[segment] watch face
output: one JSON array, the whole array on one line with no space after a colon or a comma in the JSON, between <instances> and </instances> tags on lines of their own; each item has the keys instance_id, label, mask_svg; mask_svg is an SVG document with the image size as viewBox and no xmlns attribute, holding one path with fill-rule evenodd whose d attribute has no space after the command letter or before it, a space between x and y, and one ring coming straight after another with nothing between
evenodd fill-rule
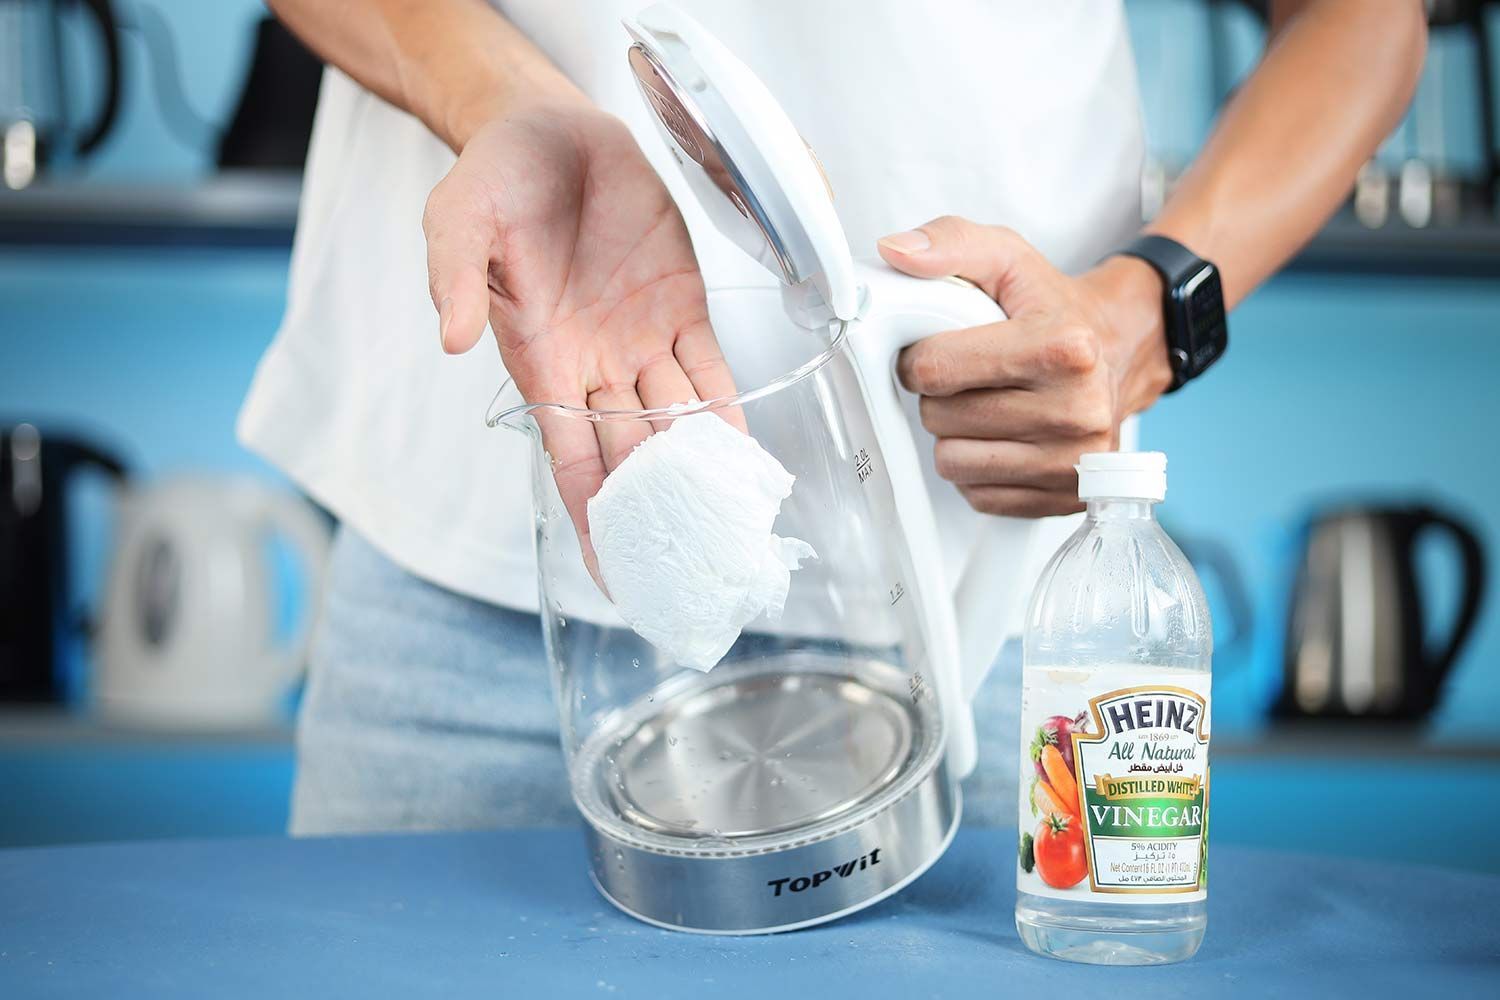
<instances>
[{"instance_id":1,"label":"watch face","mask_svg":"<svg viewBox=\"0 0 1500 1000\"><path fill-rule=\"evenodd\" d=\"M1214 265L1206 263L1199 272L1182 284L1182 304L1188 320L1188 341L1192 344L1187 368L1194 375L1199 375L1223 353L1229 336L1229 325L1224 318L1224 289Z\"/></svg>"},{"instance_id":2,"label":"watch face","mask_svg":"<svg viewBox=\"0 0 1500 1000\"><path fill-rule=\"evenodd\" d=\"M1204 263L1202 267L1186 279L1179 287L1174 296L1178 303L1186 334L1186 359L1180 370L1183 376L1190 378L1199 374L1216 360L1223 352L1227 344L1227 328L1221 282L1216 269L1210 264Z\"/></svg>"},{"instance_id":3,"label":"watch face","mask_svg":"<svg viewBox=\"0 0 1500 1000\"><path fill-rule=\"evenodd\" d=\"M1184 282L1181 293L1186 305L1191 327L1196 331L1204 329L1223 317L1224 309L1221 284L1216 268L1206 265Z\"/></svg>"}]
</instances>

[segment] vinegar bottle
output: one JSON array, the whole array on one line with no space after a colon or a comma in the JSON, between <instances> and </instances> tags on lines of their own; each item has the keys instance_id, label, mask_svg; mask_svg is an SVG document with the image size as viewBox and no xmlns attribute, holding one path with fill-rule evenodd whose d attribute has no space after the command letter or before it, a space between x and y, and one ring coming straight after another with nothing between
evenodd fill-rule
<instances>
[{"instance_id":1,"label":"vinegar bottle","mask_svg":"<svg viewBox=\"0 0 1500 1000\"><path fill-rule=\"evenodd\" d=\"M1155 964L1182 960L1194 955L1205 935L1209 785L1211 622L1202 588L1190 564L1155 519L1154 505L1164 499L1166 458L1162 453L1084 454L1079 463L1079 496L1087 505L1086 521L1046 565L1029 606L1024 637L1020 800L1016 921L1021 940L1034 952L1066 960L1107 965Z\"/></svg>"}]
</instances>

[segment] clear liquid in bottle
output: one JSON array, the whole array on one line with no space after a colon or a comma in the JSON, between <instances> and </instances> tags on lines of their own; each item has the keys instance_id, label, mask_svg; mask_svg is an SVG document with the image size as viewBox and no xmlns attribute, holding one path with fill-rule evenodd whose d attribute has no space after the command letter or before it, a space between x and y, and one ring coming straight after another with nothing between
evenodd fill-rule
<instances>
[{"instance_id":1,"label":"clear liquid in bottle","mask_svg":"<svg viewBox=\"0 0 1500 1000\"><path fill-rule=\"evenodd\" d=\"M1203 591L1189 562L1156 521L1153 507L1165 497L1165 456L1158 452L1083 455L1078 467L1087 520L1046 565L1029 607L1024 638L1020 798L1016 922L1021 939L1033 952L1065 960L1106 965L1156 964L1183 960L1196 953L1206 929L1211 623Z\"/></svg>"}]
</instances>

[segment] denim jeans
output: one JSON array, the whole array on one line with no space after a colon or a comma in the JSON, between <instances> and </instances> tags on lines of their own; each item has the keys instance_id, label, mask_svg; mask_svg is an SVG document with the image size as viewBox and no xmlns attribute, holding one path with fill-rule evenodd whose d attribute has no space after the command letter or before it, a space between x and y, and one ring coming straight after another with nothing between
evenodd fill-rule
<instances>
[{"instance_id":1,"label":"denim jeans","mask_svg":"<svg viewBox=\"0 0 1500 1000\"><path fill-rule=\"evenodd\" d=\"M565 825L577 820L568 789L538 616L487 604L427 583L397 567L353 531L341 528L335 541L297 729L297 767L290 826L295 835L408 830L457 829ZM975 702L981 761L965 784L965 823L987 825L1015 823L1019 647L1011 642Z\"/></svg>"}]
</instances>

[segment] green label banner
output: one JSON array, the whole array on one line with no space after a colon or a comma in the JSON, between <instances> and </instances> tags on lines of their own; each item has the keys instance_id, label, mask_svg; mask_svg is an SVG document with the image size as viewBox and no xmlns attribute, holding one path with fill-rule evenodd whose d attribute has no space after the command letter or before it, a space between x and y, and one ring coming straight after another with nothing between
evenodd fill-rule
<instances>
[{"instance_id":1,"label":"green label banner","mask_svg":"<svg viewBox=\"0 0 1500 1000\"><path fill-rule=\"evenodd\" d=\"M1168 796L1134 797L1124 800L1108 798L1092 788L1085 791L1085 803L1090 833L1095 836L1163 839L1201 836L1205 812L1203 807L1204 797L1201 788L1192 799Z\"/></svg>"}]
</instances>

